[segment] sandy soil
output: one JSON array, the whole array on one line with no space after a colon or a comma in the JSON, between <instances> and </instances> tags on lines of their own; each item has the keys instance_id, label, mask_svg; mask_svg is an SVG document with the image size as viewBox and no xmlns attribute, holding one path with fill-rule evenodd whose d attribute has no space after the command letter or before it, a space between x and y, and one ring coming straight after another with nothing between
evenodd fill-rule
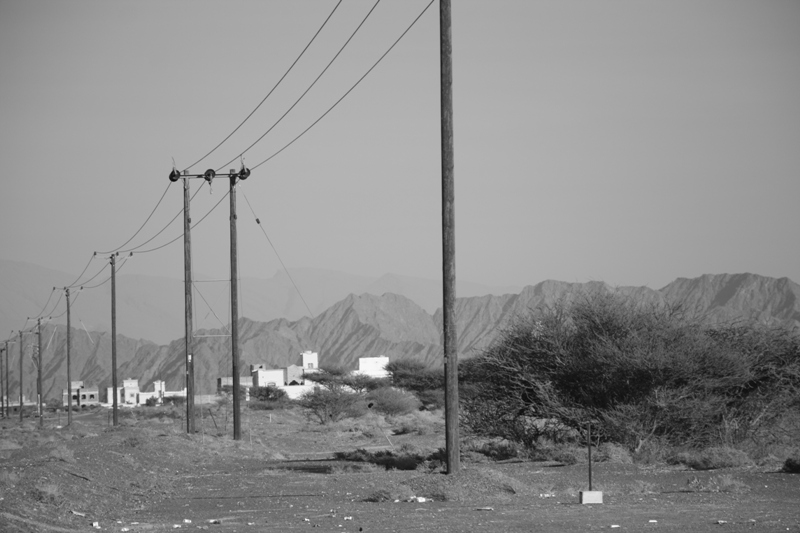
<instances>
[{"instance_id":1,"label":"sandy soil","mask_svg":"<svg viewBox=\"0 0 800 533\"><path fill-rule=\"evenodd\" d=\"M203 418L198 434L187 436L181 420L152 411L125 412L118 427L110 426L106 410L76 414L70 427L60 427L55 415L46 419L42 430L35 419L0 420L0 532L147 531L207 531L226 532L293 531L439 531L443 532L502 531L560 532L565 531L781 531L800 532L800 475L781 473L779 462L750 468L695 472L682 467L600 463L593 465L593 489L603 491L603 505L580 505L578 492L588 489L588 465L565 466L554 463L464 461L458 475L443 475L438 469L389 470L363 463L334 460L332 453L360 448L433 450L443 445L444 437L440 424L428 432L398 435L382 417L326 428L306 422L298 411L248 411L243 413L242 440L232 441L231 421L217 410L214 420Z\"/></svg>"}]
</instances>

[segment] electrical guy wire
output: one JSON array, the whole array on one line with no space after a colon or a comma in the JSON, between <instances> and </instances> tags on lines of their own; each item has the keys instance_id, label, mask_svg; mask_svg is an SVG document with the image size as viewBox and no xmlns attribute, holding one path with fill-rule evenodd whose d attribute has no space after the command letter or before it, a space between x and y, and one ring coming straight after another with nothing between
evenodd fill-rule
<instances>
[{"instance_id":1,"label":"electrical guy wire","mask_svg":"<svg viewBox=\"0 0 800 533\"><path fill-rule=\"evenodd\" d=\"M306 90L301 95L283 115L262 135L242 152L227 163L218 168L217 172L223 169L243 155L259 142L268 134L286 117L314 86L325 73L351 41L373 12L381 0L377 0L369 11L339 50L322 71Z\"/></svg>"},{"instance_id":2,"label":"electrical guy wire","mask_svg":"<svg viewBox=\"0 0 800 533\"><path fill-rule=\"evenodd\" d=\"M371 73L374 68L378 65L408 32L416 23L433 3L435 0L431 0L427 5L408 27L389 48L348 91L343 94L330 108L302 132L280 149L267 158L251 168L252 171L269 161L287 148L304 135L319 122L359 85L364 78Z\"/></svg>"},{"instance_id":3,"label":"electrical guy wire","mask_svg":"<svg viewBox=\"0 0 800 533\"><path fill-rule=\"evenodd\" d=\"M209 152L199 159L186 168L190 169L205 159L215 151L242 127L271 95L282 82L302 57L326 25L343 0L339 0L323 23L305 47L283 75L268 93L261 101L234 130Z\"/></svg>"},{"instance_id":4,"label":"electrical guy wire","mask_svg":"<svg viewBox=\"0 0 800 533\"><path fill-rule=\"evenodd\" d=\"M284 270L313 320L315 317L291 275L282 260L274 245L261 224L260 220L256 215L244 191L241 192L254 217L256 222L270 245Z\"/></svg>"},{"instance_id":5,"label":"electrical guy wire","mask_svg":"<svg viewBox=\"0 0 800 533\"><path fill-rule=\"evenodd\" d=\"M206 299L195 285L196 284L192 283L194 289L206 305L209 310L220 323L222 328L224 332L226 326L219 318L211 306Z\"/></svg>"}]
</instances>

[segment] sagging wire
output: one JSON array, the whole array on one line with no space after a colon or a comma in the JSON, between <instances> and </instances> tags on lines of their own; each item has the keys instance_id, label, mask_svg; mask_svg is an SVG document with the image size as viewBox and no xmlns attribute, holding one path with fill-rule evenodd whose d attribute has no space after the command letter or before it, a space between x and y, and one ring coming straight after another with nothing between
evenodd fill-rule
<instances>
[{"instance_id":1,"label":"sagging wire","mask_svg":"<svg viewBox=\"0 0 800 533\"><path fill-rule=\"evenodd\" d=\"M124 243L120 246L113 250L96 252L102 255L110 254L119 251L136 237L141 231L153 215L163 200L173 182L169 182L161 197L149 215L144 222L134 234Z\"/></svg>"},{"instance_id":2,"label":"sagging wire","mask_svg":"<svg viewBox=\"0 0 800 533\"><path fill-rule=\"evenodd\" d=\"M191 225L190 229L194 229L198 225L215 210L230 193L229 190L202 218L192 225ZM163 248L173 243L184 236L183 232L172 240L164 244L154 248L146 250L142 250L135 252L138 254L142 254L152 252Z\"/></svg>"},{"instance_id":3,"label":"sagging wire","mask_svg":"<svg viewBox=\"0 0 800 533\"><path fill-rule=\"evenodd\" d=\"M295 107L308 93L336 60L347 46L352 40L379 4L381 0L377 0L375 3L350 36L318 76L301 95L289 108L285 113L274 122L272 126L255 141L237 156L227 163L221 166L217 171L221 170L240 157L258 143L278 125Z\"/></svg>"},{"instance_id":4,"label":"sagging wire","mask_svg":"<svg viewBox=\"0 0 800 533\"><path fill-rule=\"evenodd\" d=\"M342 0L339 0L323 23L305 47L283 75L268 93L261 101L234 130L209 152L186 168L190 169L205 159L215 151L243 126L272 94L282 82L302 57L321 32L331 18L342 2Z\"/></svg>"},{"instance_id":5,"label":"sagging wire","mask_svg":"<svg viewBox=\"0 0 800 533\"><path fill-rule=\"evenodd\" d=\"M184 212L182 208L160 231L151 237L151 238L135 247L128 249L124 250L120 250L116 253L127 253L136 251L140 248L149 243L157 237L162 233ZM195 192L190 199L190 203L194 198L200 191L206 182L204 180L200 187ZM136 252L139 253L146 253L160 248L155 248L150 250ZM176 238L168 243L166 244L170 244L178 239Z\"/></svg>"},{"instance_id":6,"label":"sagging wire","mask_svg":"<svg viewBox=\"0 0 800 533\"><path fill-rule=\"evenodd\" d=\"M433 3L435 0L431 0L422 11L407 28L380 58L367 70L365 74L324 113L309 126L298 135L280 149L267 158L251 168L251 171L256 169L271 160L295 142L304 135L327 115L358 86L386 56L399 42L417 22Z\"/></svg>"}]
</instances>

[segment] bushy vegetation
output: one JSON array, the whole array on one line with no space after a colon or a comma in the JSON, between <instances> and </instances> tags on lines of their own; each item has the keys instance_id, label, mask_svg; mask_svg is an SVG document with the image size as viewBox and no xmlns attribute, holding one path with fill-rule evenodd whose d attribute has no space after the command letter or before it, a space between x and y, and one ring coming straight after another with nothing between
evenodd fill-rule
<instances>
[{"instance_id":1,"label":"bushy vegetation","mask_svg":"<svg viewBox=\"0 0 800 533\"><path fill-rule=\"evenodd\" d=\"M392 387L387 386L373 390L366 395L367 404L368 408L385 415L394 416L404 415L419 410L421 403L414 395L406 391Z\"/></svg>"},{"instance_id":2,"label":"bushy vegetation","mask_svg":"<svg viewBox=\"0 0 800 533\"><path fill-rule=\"evenodd\" d=\"M459 369L462 426L478 435L498 437L533 448L545 441L556 443L583 440L590 421L594 442L616 442L635 454L663 445L699 449L714 446L731 446L767 435L784 415L800 408L800 339L784 328L745 323L708 326L674 306L643 302L615 291L598 291L574 294L522 317L505 329L494 344L479 356L462 362Z\"/></svg>"},{"instance_id":3,"label":"bushy vegetation","mask_svg":"<svg viewBox=\"0 0 800 533\"><path fill-rule=\"evenodd\" d=\"M332 389L319 387L302 395L297 401L298 405L305 409L308 417L322 424L337 422L345 418L356 418L366 413L367 409L365 399L363 395L337 388Z\"/></svg>"},{"instance_id":4,"label":"bushy vegetation","mask_svg":"<svg viewBox=\"0 0 800 533\"><path fill-rule=\"evenodd\" d=\"M425 409L432 410L444 408L444 373L443 368L430 368L420 362L408 359L387 363L386 370L390 373L392 385L410 392L419 399Z\"/></svg>"},{"instance_id":5,"label":"bushy vegetation","mask_svg":"<svg viewBox=\"0 0 800 533\"><path fill-rule=\"evenodd\" d=\"M287 400L287 393L282 389L275 386L268 386L264 387L250 387L250 397L251 401L270 402L279 402Z\"/></svg>"}]
</instances>

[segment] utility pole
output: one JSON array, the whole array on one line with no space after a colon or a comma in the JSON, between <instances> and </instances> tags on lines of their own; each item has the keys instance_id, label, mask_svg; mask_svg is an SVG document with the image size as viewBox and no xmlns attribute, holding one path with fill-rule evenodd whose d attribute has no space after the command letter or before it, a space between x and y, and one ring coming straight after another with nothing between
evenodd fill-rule
<instances>
[{"instance_id":1,"label":"utility pole","mask_svg":"<svg viewBox=\"0 0 800 533\"><path fill-rule=\"evenodd\" d=\"M233 395L233 424L234 440L241 440L240 402L240 389L238 342L238 259L236 215L236 199L235 195L236 175L232 168L229 176L230 182L230 252L231 274L231 331Z\"/></svg>"},{"instance_id":2,"label":"utility pole","mask_svg":"<svg viewBox=\"0 0 800 533\"><path fill-rule=\"evenodd\" d=\"M228 176L230 180L230 245L231 267L231 347L233 382L233 418L234 440L241 440L241 431L239 389L240 384L239 373L238 334L238 279L235 187L237 180L246 180L250 175L251 171L242 165L240 171L230 170ZM188 179L193 178L202 178L211 183L217 173L212 169L206 170L204 174L189 174L186 170L182 174L173 168L169 176L170 181L175 182L182 177L184 181L184 193L185 215L184 222L186 305L186 334L187 396L193 394L193 363L191 355L191 254L189 233L190 229ZM189 398L187 397L187 431L189 431L189 420L194 423L193 416L188 413ZM192 391L189 384L190 376Z\"/></svg>"},{"instance_id":3,"label":"utility pole","mask_svg":"<svg viewBox=\"0 0 800 533\"><path fill-rule=\"evenodd\" d=\"M6 347L6 362L5 379L6 401L6 417L10 418L10 398L9 375L9 370L10 372L9 363L9 357L10 355L8 346L9 342L7 339L5 343Z\"/></svg>"},{"instance_id":4,"label":"utility pole","mask_svg":"<svg viewBox=\"0 0 800 533\"><path fill-rule=\"evenodd\" d=\"M116 254L112 254L110 259L111 269L111 329L112 373L113 407L113 426L118 426L118 400L116 356L116 264L115 260Z\"/></svg>"},{"instance_id":5,"label":"utility pole","mask_svg":"<svg viewBox=\"0 0 800 533\"><path fill-rule=\"evenodd\" d=\"M42 376L43 371L42 369L43 365L42 342L41 318L37 318L37 325L38 347L38 357L36 358L37 364L37 384L38 402L39 424L41 429L43 426L43 408L42 401L43 397Z\"/></svg>"},{"instance_id":6,"label":"utility pole","mask_svg":"<svg viewBox=\"0 0 800 533\"><path fill-rule=\"evenodd\" d=\"M71 379L71 330L70 303L70 288L65 287L67 314L66 350L67 366L67 396L68 398L67 425L70 426L72 421L72 408Z\"/></svg>"},{"instance_id":7,"label":"utility pole","mask_svg":"<svg viewBox=\"0 0 800 533\"><path fill-rule=\"evenodd\" d=\"M186 401L186 429L188 434L194 434L195 430L194 409L194 377L192 348L193 350L192 325L192 276L191 263L190 190L188 177L183 177L184 199L184 266L185 288L185 349L186 383L187 396Z\"/></svg>"},{"instance_id":8,"label":"utility pole","mask_svg":"<svg viewBox=\"0 0 800 533\"><path fill-rule=\"evenodd\" d=\"M0 348L0 417L5 418L5 408L6 402L5 398L7 393L7 391L2 380L3 373L2 372L3 367L2 360L2 353L7 352L8 348L7 340L4 348Z\"/></svg>"},{"instance_id":9,"label":"utility pole","mask_svg":"<svg viewBox=\"0 0 800 533\"><path fill-rule=\"evenodd\" d=\"M20 329L19 336L20 334L20 347L19 370L20 370L19 385L20 390L19 393L19 413L20 425L23 421L23 333Z\"/></svg>"},{"instance_id":10,"label":"utility pole","mask_svg":"<svg viewBox=\"0 0 800 533\"><path fill-rule=\"evenodd\" d=\"M454 199L454 172L452 78L451 0L440 0L440 61L441 127L442 203L443 277L443 332L445 383L445 418L447 469L447 474L457 474L460 468L458 414L458 370L457 339L455 321L455 230Z\"/></svg>"}]
</instances>

